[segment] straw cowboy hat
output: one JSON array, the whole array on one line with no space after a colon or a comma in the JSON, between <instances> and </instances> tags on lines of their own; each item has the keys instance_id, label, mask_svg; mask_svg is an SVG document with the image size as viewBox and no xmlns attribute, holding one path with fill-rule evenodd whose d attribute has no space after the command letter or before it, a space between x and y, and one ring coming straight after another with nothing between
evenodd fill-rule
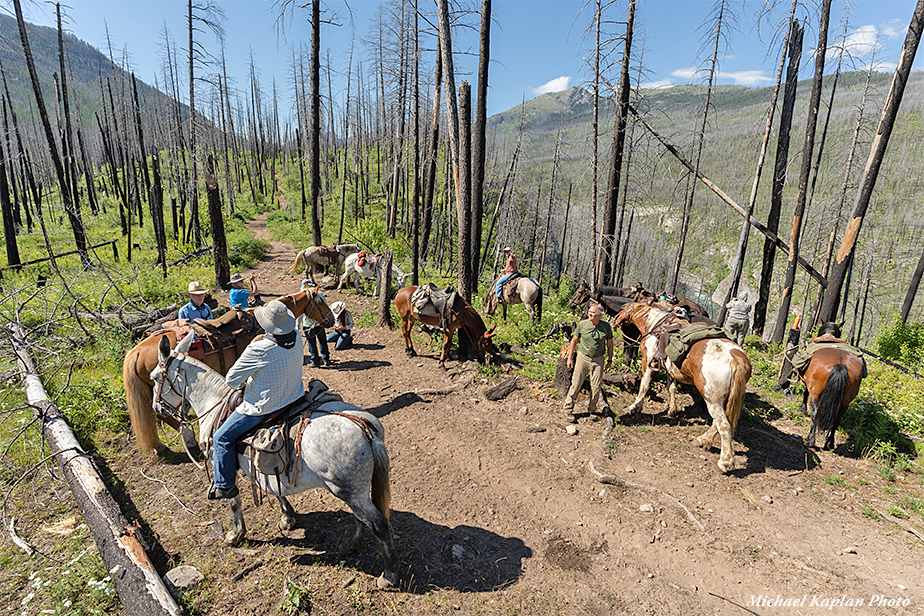
<instances>
[{"instance_id":1,"label":"straw cowboy hat","mask_svg":"<svg viewBox=\"0 0 924 616\"><path fill-rule=\"evenodd\" d=\"M243 282L244 280L243 276L239 273L236 273L230 277L229 283L234 284L234 283Z\"/></svg>"},{"instance_id":2,"label":"straw cowboy hat","mask_svg":"<svg viewBox=\"0 0 924 616\"><path fill-rule=\"evenodd\" d=\"M197 281L193 281L188 284L188 294L193 295L203 295L207 293L207 290Z\"/></svg>"},{"instance_id":3,"label":"straw cowboy hat","mask_svg":"<svg viewBox=\"0 0 924 616\"><path fill-rule=\"evenodd\" d=\"M296 321L294 315L286 307L283 303L277 300L273 300L264 306L257 308L254 312L257 321L266 332L273 335L280 335L292 332L295 328Z\"/></svg>"},{"instance_id":4,"label":"straw cowboy hat","mask_svg":"<svg viewBox=\"0 0 924 616\"><path fill-rule=\"evenodd\" d=\"M330 305L330 308L334 315L338 316L344 311L346 307L344 301L337 301Z\"/></svg>"},{"instance_id":5,"label":"straw cowboy hat","mask_svg":"<svg viewBox=\"0 0 924 616\"><path fill-rule=\"evenodd\" d=\"M503 249L503 252L511 252L512 250L512 248L508 246Z\"/></svg>"}]
</instances>

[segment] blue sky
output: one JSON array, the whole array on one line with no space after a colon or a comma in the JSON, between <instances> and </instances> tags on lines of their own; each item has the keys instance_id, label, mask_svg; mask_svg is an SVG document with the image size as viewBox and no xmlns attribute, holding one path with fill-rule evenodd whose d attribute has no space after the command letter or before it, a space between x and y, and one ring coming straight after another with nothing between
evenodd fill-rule
<instances>
[{"instance_id":1,"label":"blue sky","mask_svg":"<svg viewBox=\"0 0 924 616\"><path fill-rule=\"evenodd\" d=\"M592 13L580 0L494 0L488 103L490 114L501 112L544 92L561 90L588 82L592 40L583 37ZM125 49L139 78L151 83L161 72L164 23L181 48L185 48L186 2L178 0L71 0L66 28L78 37L105 51L105 23L108 27L117 56ZM645 83L656 88L702 81L696 72L709 52L702 52L706 21L714 5L713 0L638 0L636 44L644 46ZM252 51L261 76L261 84L267 93L275 76L277 87L291 96L291 47L310 42L309 12L299 9L286 22L284 39L277 35L275 3L252 0L220 0L224 13L229 70L239 86L247 84L248 60ZM846 43L858 69L869 65L873 56L878 70L889 71L895 66L915 4L914 0L855 0L851 3L846 40L843 34L844 0L834 0L828 45ZM789 4L759 25L755 15L763 1L730 2L737 16L737 27L729 31L721 55L719 83L759 86L773 83L779 61L771 30L772 23L783 19ZM352 26L341 1L324 2L325 16L338 10L340 26L322 26L322 53L329 49L334 70L345 71L352 36L361 50L360 40L367 34L379 0L355 0L349 4L354 16ZM465 77L474 85L478 50L476 32L460 33L453 45L474 55L457 57L458 82ZM812 52L817 40L817 8L798 13L807 23L802 74L812 74ZM29 21L54 26L53 5L24 6ZM623 0L604 14L604 21L624 21L627 2ZM210 52L217 53L219 44L207 30L198 37ZM421 11L433 11L433 0L420 0ZM611 81L617 80L618 65L609 71ZM432 46L432 39L422 39L423 46ZM924 66L920 52L915 67ZM836 57L828 61L832 70ZM612 59L620 58L618 49Z\"/></svg>"}]
</instances>

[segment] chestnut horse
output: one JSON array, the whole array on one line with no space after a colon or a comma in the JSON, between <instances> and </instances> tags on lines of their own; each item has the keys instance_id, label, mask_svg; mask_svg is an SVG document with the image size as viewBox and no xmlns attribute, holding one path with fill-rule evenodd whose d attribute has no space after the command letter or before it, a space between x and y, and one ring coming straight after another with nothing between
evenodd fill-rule
<instances>
[{"instance_id":1,"label":"chestnut horse","mask_svg":"<svg viewBox=\"0 0 924 616\"><path fill-rule=\"evenodd\" d=\"M822 449L833 449L835 442L835 433L846 410L858 394L864 373L864 361L855 354L833 345L829 348L821 348L813 353L804 374L799 375L806 388L801 410L811 416L811 427L804 440L805 446L814 447L816 442L816 430L827 432ZM834 323L826 323L821 326L816 342L836 342L840 337L840 328Z\"/></svg>"},{"instance_id":2,"label":"chestnut horse","mask_svg":"<svg viewBox=\"0 0 924 616\"><path fill-rule=\"evenodd\" d=\"M152 408L154 383L149 376L158 365L158 343L162 335L169 340L171 347L175 347L177 340L177 331L165 330L150 335L127 352L123 364L123 381L131 423L139 448L144 452L160 450L164 447L158 436L156 418ZM332 314L326 302L313 291L309 290L279 298L296 317L303 313L322 323ZM238 348L243 349L246 345L242 344L206 354L204 362L216 371L227 372L239 355ZM180 430L180 424L170 417L159 417L174 429ZM182 431L184 441L190 446L195 444L194 434ZM263 331L257 326L253 331L245 333L247 343ZM233 323L228 330L240 328L239 322L236 328Z\"/></svg>"},{"instance_id":3,"label":"chestnut horse","mask_svg":"<svg viewBox=\"0 0 924 616\"><path fill-rule=\"evenodd\" d=\"M492 353L492 337L497 324L493 324L489 331L481 318L471 305L465 301L458 295L451 310L451 317L448 327L444 332L444 341L439 363L443 364L449 356L453 334L462 326L475 337L471 341L479 356L480 361L486 354ZM441 317L422 314L415 314L411 301L411 297L418 287L413 285L401 289L397 292L394 301L402 322L402 331L406 347L406 351L409 356L416 356L411 337L415 321L418 320L427 325L441 327Z\"/></svg>"},{"instance_id":4,"label":"chestnut horse","mask_svg":"<svg viewBox=\"0 0 924 616\"><path fill-rule=\"evenodd\" d=\"M669 400L668 417L674 417L679 410L676 398L676 382L695 385L705 401L714 424L696 440L701 447L710 448L717 434L721 439L721 452L717 467L726 473L734 469L734 450L732 440L743 406L746 384L751 375L751 364L740 347L729 339L715 338L695 342L679 366L666 357L664 363L669 379ZM625 307L614 323L621 327L624 337L637 339L640 343L643 374L638 397L629 410L632 416L640 412L654 372L649 360L657 353L659 327L669 319L670 313L644 304L634 303Z\"/></svg>"}]
</instances>

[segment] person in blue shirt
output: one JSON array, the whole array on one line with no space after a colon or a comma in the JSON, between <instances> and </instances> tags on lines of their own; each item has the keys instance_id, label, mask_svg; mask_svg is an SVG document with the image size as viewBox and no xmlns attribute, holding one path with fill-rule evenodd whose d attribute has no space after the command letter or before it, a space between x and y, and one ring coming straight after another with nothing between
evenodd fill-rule
<instances>
[{"instance_id":1,"label":"person in blue shirt","mask_svg":"<svg viewBox=\"0 0 924 616\"><path fill-rule=\"evenodd\" d=\"M259 294L254 275L250 274L249 279L252 290L248 291L243 287L244 279L239 272L230 277L231 287L229 293L231 308L244 310L252 306L256 306L259 299Z\"/></svg>"},{"instance_id":2,"label":"person in blue shirt","mask_svg":"<svg viewBox=\"0 0 924 616\"><path fill-rule=\"evenodd\" d=\"M207 292L198 281L191 281L188 286L188 293L190 297L190 301L179 309L177 319L186 319L190 321L198 318L207 319L212 319L212 313L210 307L204 302Z\"/></svg>"}]
</instances>

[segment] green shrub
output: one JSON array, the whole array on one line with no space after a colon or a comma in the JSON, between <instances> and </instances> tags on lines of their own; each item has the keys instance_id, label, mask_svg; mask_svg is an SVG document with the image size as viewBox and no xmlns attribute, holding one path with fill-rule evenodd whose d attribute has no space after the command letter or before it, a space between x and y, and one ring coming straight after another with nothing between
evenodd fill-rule
<instances>
[{"instance_id":1,"label":"green shrub","mask_svg":"<svg viewBox=\"0 0 924 616\"><path fill-rule=\"evenodd\" d=\"M911 324L902 323L898 317L894 317L892 327L881 329L874 341L879 354L886 358L899 363L916 368L924 366L924 322Z\"/></svg>"}]
</instances>

